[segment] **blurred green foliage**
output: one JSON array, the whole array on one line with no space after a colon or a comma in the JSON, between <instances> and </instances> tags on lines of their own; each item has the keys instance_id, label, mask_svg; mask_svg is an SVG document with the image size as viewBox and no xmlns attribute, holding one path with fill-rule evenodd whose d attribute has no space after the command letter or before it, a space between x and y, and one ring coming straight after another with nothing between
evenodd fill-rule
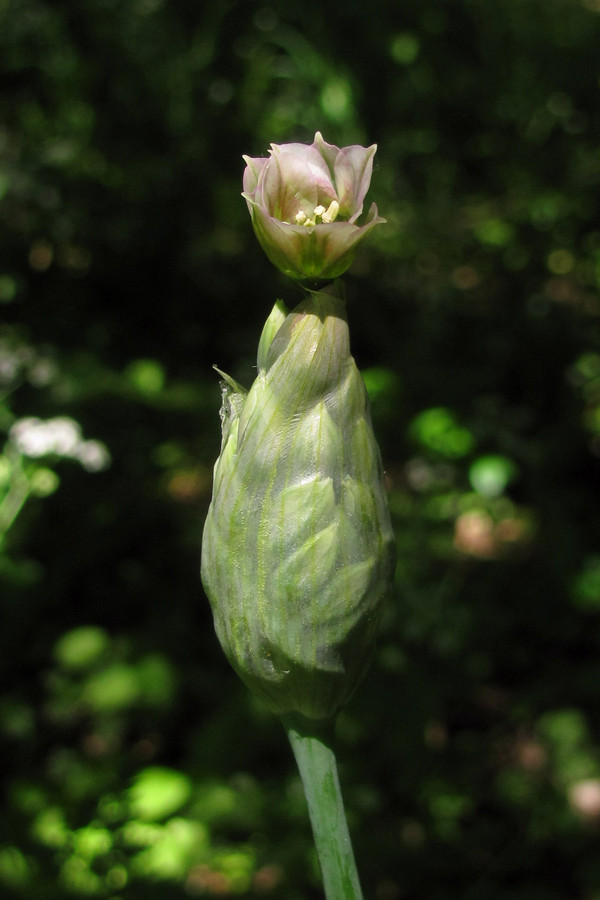
<instances>
[{"instance_id":1,"label":"blurred green foliage","mask_svg":"<svg viewBox=\"0 0 600 900\"><path fill-rule=\"evenodd\" d=\"M3 803L0 815L0 894L10 900L96 897L111 900L178 900L199 895L304 899L322 896L301 787L280 727L236 680L217 645L198 574L200 537L219 440L218 387L213 362L249 384L262 323L277 296L292 304L300 295L269 266L254 239L241 193L242 154L263 155L271 141L310 140L318 128L331 143L379 143L371 195L389 222L361 253L346 281L355 354L365 374L387 474L399 552L395 595L388 607L373 669L337 722L342 778L366 896L379 900L600 900L597 836L600 819L600 219L599 0L487 0L315 3L155 0L0 0L0 539Z\"/></svg>"}]
</instances>

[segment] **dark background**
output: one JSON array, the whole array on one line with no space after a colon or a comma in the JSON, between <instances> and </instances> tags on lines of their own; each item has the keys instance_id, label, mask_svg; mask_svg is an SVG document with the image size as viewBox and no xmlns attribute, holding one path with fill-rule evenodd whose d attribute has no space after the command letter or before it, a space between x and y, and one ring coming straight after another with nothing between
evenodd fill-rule
<instances>
[{"instance_id":1,"label":"dark background","mask_svg":"<svg viewBox=\"0 0 600 900\"><path fill-rule=\"evenodd\" d=\"M380 900L600 900L600 530L598 486L600 443L600 3L596 0L380 0L259 4L214 0L0 0L0 429L1 731L4 780L0 822L0 891L3 898L145 900L213 896L306 900L322 896L302 791L281 725L239 683L221 654L199 578L199 545L219 441L219 391L213 363L249 385L260 329L276 297L295 304L301 293L271 267L254 238L241 190L242 153L263 157L271 141L310 140L318 129L331 144L379 143L370 195L389 224L376 230L346 278L354 352L368 385L388 480L399 553L394 600L388 605L372 670L336 723L341 774L365 896Z\"/></svg>"}]
</instances>

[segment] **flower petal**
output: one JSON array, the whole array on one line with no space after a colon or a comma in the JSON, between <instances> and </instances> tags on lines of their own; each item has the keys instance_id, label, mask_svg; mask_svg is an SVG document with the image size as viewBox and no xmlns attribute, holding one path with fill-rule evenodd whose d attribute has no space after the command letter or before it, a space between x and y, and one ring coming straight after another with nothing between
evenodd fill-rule
<instances>
[{"instance_id":1,"label":"flower petal","mask_svg":"<svg viewBox=\"0 0 600 900\"><path fill-rule=\"evenodd\" d=\"M320 132L316 132L312 147L318 151L327 164L330 174L332 180L334 180L335 166L336 159L341 149L334 145L328 144L323 138Z\"/></svg>"},{"instance_id":2,"label":"flower petal","mask_svg":"<svg viewBox=\"0 0 600 900\"><path fill-rule=\"evenodd\" d=\"M246 168L243 177L243 194L252 197L257 188L261 173L268 162L268 158L254 158L244 155L243 158L246 163Z\"/></svg>"},{"instance_id":3,"label":"flower petal","mask_svg":"<svg viewBox=\"0 0 600 900\"><path fill-rule=\"evenodd\" d=\"M371 179L373 164L373 158L377 149L376 145L366 148L357 145L353 145L342 149L336 157L334 178L340 204L340 214L344 214L353 223L362 213L364 201Z\"/></svg>"},{"instance_id":4,"label":"flower petal","mask_svg":"<svg viewBox=\"0 0 600 900\"><path fill-rule=\"evenodd\" d=\"M325 199L331 200L336 199L335 189L327 166L320 154L312 147L301 144L289 144L285 145L272 145L270 165L265 168L262 184L262 195L264 203L270 213L283 221L293 222L297 213L301 210L310 218L316 206Z\"/></svg>"},{"instance_id":5,"label":"flower petal","mask_svg":"<svg viewBox=\"0 0 600 900\"><path fill-rule=\"evenodd\" d=\"M359 242L378 224L386 221L377 214L377 205L372 204L366 223L362 227L346 222L337 222L309 227L288 224L268 215L260 205L253 203L251 208L253 226L258 239L271 262L289 277L296 280L315 278L332 279L340 276L352 263Z\"/></svg>"}]
</instances>

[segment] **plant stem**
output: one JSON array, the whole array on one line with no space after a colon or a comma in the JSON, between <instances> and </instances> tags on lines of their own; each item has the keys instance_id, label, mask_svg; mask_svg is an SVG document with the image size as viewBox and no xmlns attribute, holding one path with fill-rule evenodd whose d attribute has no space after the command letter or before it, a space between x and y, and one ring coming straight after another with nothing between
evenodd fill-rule
<instances>
[{"instance_id":1,"label":"plant stem","mask_svg":"<svg viewBox=\"0 0 600 900\"><path fill-rule=\"evenodd\" d=\"M299 769L307 802L327 900L362 900L362 894L346 819L338 774L336 759L326 725L295 714L282 717Z\"/></svg>"}]
</instances>

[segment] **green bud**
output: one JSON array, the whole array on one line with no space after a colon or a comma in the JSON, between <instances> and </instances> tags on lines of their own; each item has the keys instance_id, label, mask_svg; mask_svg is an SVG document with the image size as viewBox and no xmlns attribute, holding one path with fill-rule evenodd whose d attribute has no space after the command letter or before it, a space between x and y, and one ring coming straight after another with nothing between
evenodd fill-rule
<instances>
[{"instance_id":1,"label":"green bud","mask_svg":"<svg viewBox=\"0 0 600 900\"><path fill-rule=\"evenodd\" d=\"M369 667L383 600L389 588L393 568L394 544L382 478L380 456L372 430L365 387L351 354L343 301L324 291L312 295L289 314L279 301L268 319L259 345L259 374L247 395L230 378L224 383L222 412L223 438L221 453L215 467L213 493L203 536L202 579L212 606L217 634L227 657L242 679L279 715L295 711L312 718L329 717L348 698Z\"/></svg>"}]
</instances>

